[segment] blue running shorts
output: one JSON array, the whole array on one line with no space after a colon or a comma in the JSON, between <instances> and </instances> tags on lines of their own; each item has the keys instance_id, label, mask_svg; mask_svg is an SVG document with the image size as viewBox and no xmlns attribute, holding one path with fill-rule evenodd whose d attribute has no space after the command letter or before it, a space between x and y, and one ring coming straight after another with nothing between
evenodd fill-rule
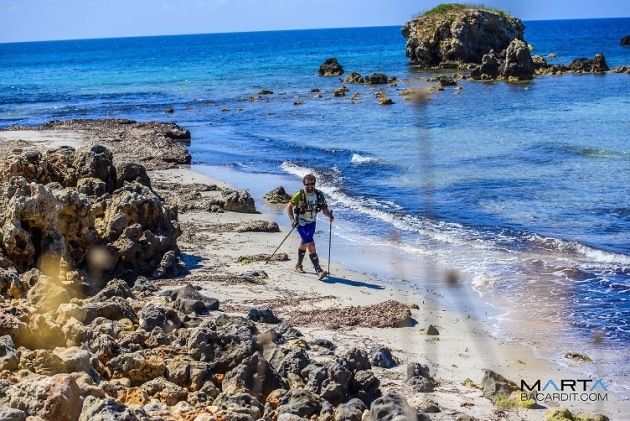
<instances>
[{"instance_id":1,"label":"blue running shorts","mask_svg":"<svg viewBox=\"0 0 630 421\"><path fill-rule=\"evenodd\" d=\"M302 226L298 226L297 229L302 241L302 244L306 244L310 243L314 241L313 237L315 233L316 227L316 222L311 222L313 223L308 223Z\"/></svg>"}]
</instances>

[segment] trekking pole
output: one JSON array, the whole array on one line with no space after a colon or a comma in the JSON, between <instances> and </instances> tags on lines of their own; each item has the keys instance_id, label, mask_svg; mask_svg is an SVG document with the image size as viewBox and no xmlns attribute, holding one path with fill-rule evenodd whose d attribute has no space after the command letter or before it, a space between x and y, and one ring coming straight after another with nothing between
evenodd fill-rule
<instances>
[{"instance_id":1,"label":"trekking pole","mask_svg":"<svg viewBox=\"0 0 630 421\"><path fill-rule=\"evenodd\" d=\"M329 239L328 261L328 274L330 274L330 262L331 250L332 230L332 220L330 220ZM333 215L333 211L331 210L330 210L330 216L332 219Z\"/></svg>"},{"instance_id":2,"label":"trekking pole","mask_svg":"<svg viewBox=\"0 0 630 421\"><path fill-rule=\"evenodd\" d=\"M269 262L282 245L293 231L295 228L295 226L293 226L289 233L288 233L280 244L272 254L266 261L265 263L268 264Z\"/></svg>"}]
</instances>

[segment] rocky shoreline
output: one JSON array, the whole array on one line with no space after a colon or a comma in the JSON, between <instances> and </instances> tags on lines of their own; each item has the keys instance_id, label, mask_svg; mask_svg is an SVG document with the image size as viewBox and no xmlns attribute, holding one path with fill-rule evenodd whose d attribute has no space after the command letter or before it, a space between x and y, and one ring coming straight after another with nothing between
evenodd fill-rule
<instances>
[{"instance_id":1,"label":"rocky shoreline","mask_svg":"<svg viewBox=\"0 0 630 421\"><path fill-rule=\"evenodd\" d=\"M190 145L191 137L190 132L173 123L151 122L139 122L124 119L78 120L72 120L63 121L54 120L40 126L14 126L4 130L17 131L32 131L47 132L70 131L84 135L87 142L106 146L112 153L115 158L114 164L121 162L141 164L148 170L171 168L176 168L178 164L191 164L191 157L186 147ZM4 153L12 149L20 149L20 144L13 144L0 145Z\"/></svg>"},{"instance_id":2,"label":"rocky shoreline","mask_svg":"<svg viewBox=\"0 0 630 421\"><path fill-rule=\"evenodd\" d=\"M478 363L466 365L469 344L454 327L461 315L446 320L432 315L436 310L417 295L405 295L365 282L348 272L338 274L339 280L350 278L348 285L336 284L322 291L321 283L286 274L282 266L289 256L281 251L266 265L270 252L257 254L271 235L283 235L279 226L259 214L249 193L203 179L183 181L174 166L191 161L182 143L190 142L190 134L176 125L112 120L76 120L35 127L8 128L16 139L0 143L5 158L0 164L0 190L2 239L0 265L0 419L15 420L300 420L427 420L540 419L525 408L535 404L514 400L519 386ZM84 145L76 148L20 140L20 133L36 131L65 134L67 130L82 133ZM455 351L447 367L459 365L458 384L445 378L444 364L425 359L443 338ZM435 319L442 324L419 330L416 323ZM470 372L482 377L480 386L465 376ZM405 352L398 342L418 344ZM395 335L391 346L383 344L388 335ZM489 344L491 357L501 354ZM238 245L258 241L251 249ZM605 420L604 416L580 419ZM505 351L514 357L514 347ZM482 326L466 328L482 331Z\"/></svg>"},{"instance_id":3,"label":"rocky shoreline","mask_svg":"<svg viewBox=\"0 0 630 421\"><path fill-rule=\"evenodd\" d=\"M184 190L193 197L182 196L172 183L153 184L168 198L164 201L156 191L143 165L129 162L148 162L152 170L190 162L190 155L173 141L190 141L190 134L176 126L159 123L140 124L129 121L75 121L53 122L38 128L14 127L10 130L75 130L87 132L96 142L112 145L118 154L101 145L87 145L76 150L66 145L43 152L18 143L2 147L11 150L0 166L3 238L2 248L0 329L1 393L6 406L0 409L2 419L133 419L278 419L284 414L305 417L326 412L332 420L333 405L345 404L336 411L362 414L381 394L366 351L356 350L328 365L312 364L300 332L276 318L267 307L252 307L246 317L211 314L219 309L219 301L201 294L190 284L162 292L149 279L172 278L189 273L175 240L181 233L176 212L189 210L257 212L244 192L231 203L230 189L222 189L219 200L199 201L199 191L217 191L216 186L190 186ZM390 326L409 319L409 308L386 305ZM410 410L405 402L389 399L380 404L389 412ZM278 231L277 225L260 222L240 227L245 231ZM311 342L312 347L330 352L335 345L324 340ZM259 322L266 330L260 330L254 322ZM293 340L297 345L281 346ZM174 151L174 157L163 151Z\"/></svg>"}]
</instances>

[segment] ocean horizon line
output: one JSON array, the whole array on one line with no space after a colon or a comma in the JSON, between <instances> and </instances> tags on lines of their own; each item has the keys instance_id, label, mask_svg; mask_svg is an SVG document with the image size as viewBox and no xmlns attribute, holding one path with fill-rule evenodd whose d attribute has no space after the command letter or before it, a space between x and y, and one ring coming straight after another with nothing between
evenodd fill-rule
<instances>
[{"instance_id":1,"label":"ocean horizon line","mask_svg":"<svg viewBox=\"0 0 630 421\"><path fill-rule=\"evenodd\" d=\"M279 29L271 30L236 31L191 33L169 34L138 35L103 37L95 37L60 39L48 39L20 41L0 41L0 45L22 44L35 43L48 43L78 41L99 41L104 40L156 38L196 36L213 35L230 35L247 34L299 32L334 30L357 29L384 28L402 27L404 23L397 25L356 26L334 27L310 28ZM614 20L621 19L630 19L630 15L626 17L609 17L587 18L544 19L539 19L521 20L527 26L527 22L545 22L588 21Z\"/></svg>"}]
</instances>

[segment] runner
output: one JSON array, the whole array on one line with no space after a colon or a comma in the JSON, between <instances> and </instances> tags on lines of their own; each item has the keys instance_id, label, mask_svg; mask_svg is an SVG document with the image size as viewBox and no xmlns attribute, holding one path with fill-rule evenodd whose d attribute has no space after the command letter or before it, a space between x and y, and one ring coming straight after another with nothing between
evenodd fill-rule
<instances>
[{"instance_id":1,"label":"runner","mask_svg":"<svg viewBox=\"0 0 630 421\"><path fill-rule=\"evenodd\" d=\"M313 236L316 230L316 221L317 213L321 211L325 215L330 219L331 224L334 218L329 210L324 196L322 192L315 188L316 178L313 174L308 174L303 177L304 188L295 193L286 208L293 227L296 227L301 238L301 242L298 251L298 260L294 270L299 273L303 273L303 259L308 249L310 259L313 264L319 280L323 280L328 274L320 265Z\"/></svg>"}]
</instances>

